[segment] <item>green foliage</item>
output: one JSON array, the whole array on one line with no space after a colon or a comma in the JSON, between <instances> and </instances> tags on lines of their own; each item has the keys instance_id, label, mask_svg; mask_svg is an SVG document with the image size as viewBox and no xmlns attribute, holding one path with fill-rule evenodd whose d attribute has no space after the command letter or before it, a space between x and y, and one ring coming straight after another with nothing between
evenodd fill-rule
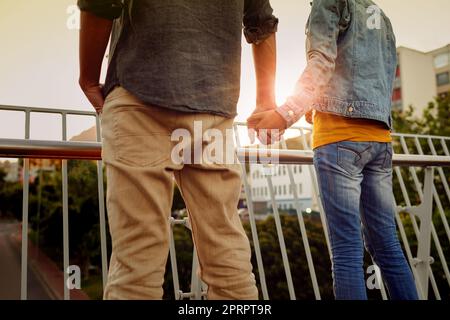
<instances>
[{"instance_id":1,"label":"green foliage","mask_svg":"<svg viewBox=\"0 0 450 320\"><path fill-rule=\"evenodd\" d=\"M424 115L423 119L420 123L422 128L423 128L422 133L431 135L450 136L450 93L446 97L439 97L434 101L429 103L428 107L424 111Z\"/></svg>"},{"instance_id":2,"label":"green foliage","mask_svg":"<svg viewBox=\"0 0 450 320\"><path fill-rule=\"evenodd\" d=\"M285 271L284 268L275 223L273 216L269 216L267 219L257 222L257 227L264 268L268 291L270 299L277 300L289 300L289 295ZM297 216L282 214L280 217L294 286L297 299L305 299L314 300L314 295L313 288L307 262L306 254L304 248ZM333 295L332 288L330 259L327 253L327 249L323 232L320 221L316 216L305 216L304 218L316 274L317 276L322 298L327 299L331 299ZM252 258L252 263L255 275L259 281L259 274L255 255L253 253ZM252 240L250 226L247 222L244 226L250 239ZM253 249L253 242L251 241L252 249ZM261 287L259 291L261 294Z\"/></svg>"},{"instance_id":3,"label":"green foliage","mask_svg":"<svg viewBox=\"0 0 450 320\"><path fill-rule=\"evenodd\" d=\"M1 167L0 168L0 188L2 188L4 183L4 180L6 176L6 174L5 170Z\"/></svg>"},{"instance_id":4,"label":"green foliage","mask_svg":"<svg viewBox=\"0 0 450 320\"><path fill-rule=\"evenodd\" d=\"M4 218L8 219L13 218L21 219L21 214L22 192L22 187L20 183L10 182L4 181L5 174L4 173L0 180L0 218Z\"/></svg>"}]
</instances>

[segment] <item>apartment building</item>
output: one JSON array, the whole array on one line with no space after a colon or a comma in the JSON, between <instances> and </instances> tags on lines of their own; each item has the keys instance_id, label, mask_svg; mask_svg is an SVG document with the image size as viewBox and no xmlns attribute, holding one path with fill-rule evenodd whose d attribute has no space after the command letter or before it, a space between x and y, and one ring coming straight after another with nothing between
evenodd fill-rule
<instances>
[{"instance_id":1,"label":"apartment building","mask_svg":"<svg viewBox=\"0 0 450 320\"><path fill-rule=\"evenodd\" d=\"M271 196L268 183L267 175L270 174L273 186L273 192L277 205L280 210L289 211L295 209L294 187L296 189L301 210L309 212L316 209L312 200L312 181L307 166L295 165L285 166L287 165L280 165L267 168L260 164L250 164L250 172L252 199L254 204L255 212L260 213L266 213L272 211L272 205ZM288 167L292 170L294 183L291 183L288 171Z\"/></svg>"},{"instance_id":2,"label":"apartment building","mask_svg":"<svg viewBox=\"0 0 450 320\"><path fill-rule=\"evenodd\" d=\"M394 86L392 101L394 110L404 110L410 106L413 106L415 116L421 116L423 111L434 98L439 95L447 95L450 90L450 44L429 52L423 52L409 48L401 47L397 48L398 60L398 64Z\"/></svg>"}]
</instances>

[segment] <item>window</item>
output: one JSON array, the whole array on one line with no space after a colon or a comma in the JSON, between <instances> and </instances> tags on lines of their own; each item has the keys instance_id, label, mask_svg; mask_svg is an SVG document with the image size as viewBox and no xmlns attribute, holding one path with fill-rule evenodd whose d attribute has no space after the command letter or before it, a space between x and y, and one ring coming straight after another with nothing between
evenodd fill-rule
<instances>
[{"instance_id":1,"label":"window","mask_svg":"<svg viewBox=\"0 0 450 320\"><path fill-rule=\"evenodd\" d=\"M283 185L283 194L286 195L287 194L286 189L286 185Z\"/></svg>"},{"instance_id":2,"label":"window","mask_svg":"<svg viewBox=\"0 0 450 320\"><path fill-rule=\"evenodd\" d=\"M299 186L299 191L298 189L300 195L302 192L302 184L297 185Z\"/></svg>"},{"instance_id":3,"label":"window","mask_svg":"<svg viewBox=\"0 0 450 320\"><path fill-rule=\"evenodd\" d=\"M445 53L435 56L434 61L434 65L436 69L445 67L449 65L449 58L450 54L448 53Z\"/></svg>"},{"instance_id":4,"label":"window","mask_svg":"<svg viewBox=\"0 0 450 320\"><path fill-rule=\"evenodd\" d=\"M302 166L298 166L298 170L300 174L302 171Z\"/></svg>"},{"instance_id":5,"label":"window","mask_svg":"<svg viewBox=\"0 0 450 320\"><path fill-rule=\"evenodd\" d=\"M402 95L401 88L398 88L394 89L392 97L392 101L397 101L402 100Z\"/></svg>"},{"instance_id":6,"label":"window","mask_svg":"<svg viewBox=\"0 0 450 320\"><path fill-rule=\"evenodd\" d=\"M450 76L449 72L443 72L445 73L441 73L437 74L436 79L437 77L437 85L440 86L446 85L450 83Z\"/></svg>"},{"instance_id":7,"label":"window","mask_svg":"<svg viewBox=\"0 0 450 320\"><path fill-rule=\"evenodd\" d=\"M294 173L297 173L297 166L294 166L294 171L293 169Z\"/></svg>"}]
</instances>

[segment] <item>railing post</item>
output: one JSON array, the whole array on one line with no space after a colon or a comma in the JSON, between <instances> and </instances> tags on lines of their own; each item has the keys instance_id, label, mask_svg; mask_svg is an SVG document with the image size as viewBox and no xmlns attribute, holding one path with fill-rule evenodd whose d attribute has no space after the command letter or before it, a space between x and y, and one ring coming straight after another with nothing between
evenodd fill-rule
<instances>
[{"instance_id":1,"label":"railing post","mask_svg":"<svg viewBox=\"0 0 450 320\"><path fill-rule=\"evenodd\" d=\"M64 300L70 300L70 292L68 286L68 268L70 263L69 260L69 221L68 198L68 164L67 160L62 160L62 190L63 230L63 263L64 285ZM65 113L62 113L62 137L64 141L67 141L67 117Z\"/></svg>"},{"instance_id":2,"label":"railing post","mask_svg":"<svg viewBox=\"0 0 450 320\"><path fill-rule=\"evenodd\" d=\"M174 296L175 300L181 300L183 292L180 289L180 288L177 263L176 256L176 251L174 237L174 227L176 224L180 224L181 222L180 220L176 220L172 217L170 217L169 220L170 231L169 232L169 248L171 267L172 275L174 290ZM183 223L184 225L184 220Z\"/></svg>"},{"instance_id":3,"label":"railing post","mask_svg":"<svg viewBox=\"0 0 450 320\"><path fill-rule=\"evenodd\" d=\"M266 177L268 185L270 198L271 199L272 207L278 239L280 247L283 264L286 277L289 294L291 300L296 300L295 290L291 273L289 261L282 228L280 216L276 200L273 184L272 177L270 172L272 168L267 166L266 171Z\"/></svg>"},{"instance_id":4,"label":"railing post","mask_svg":"<svg viewBox=\"0 0 450 320\"><path fill-rule=\"evenodd\" d=\"M23 176L23 192L22 215L22 227L21 260L21 300L27 300L28 274L28 226L29 206L28 208L29 200L29 159L24 159ZM30 112L25 110L25 139L30 139Z\"/></svg>"},{"instance_id":5,"label":"railing post","mask_svg":"<svg viewBox=\"0 0 450 320\"><path fill-rule=\"evenodd\" d=\"M198 274L199 264L197 252L196 248L194 243L193 250L193 260L192 264L191 283L191 294L192 292L191 300L201 300L203 295L202 288L202 281L199 276Z\"/></svg>"},{"instance_id":6,"label":"railing post","mask_svg":"<svg viewBox=\"0 0 450 320\"><path fill-rule=\"evenodd\" d=\"M254 250L257 266L262 295L264 300L269 300L269 295L267 286L265 273L261 250L254 211L253 203L253 199L252 195L251 186L248 179L246 167L245 163L241 162L241 166L242 178L246 199L252 238ZM241 145L237 124L234 124L233 129L234 129L236 144L239 149Z\"/></svg>"},{"instance_id":7,"label":"railing post","mask_svg":"<svg viewBox=\"0 0 450 320\"><path fill-rule=\"evenodd\" d=\"M100 235L101 255L102 281L103 290L104 292L107 282L108 271L107 252L106 221L105 212L104 187L103 164L103 160L97 160L97 174L99 210ZM96 115L96 129L97 141L101 143L101 130L100 115Z\"/></svg>"},{"instance_id":8,"label":"railing post","mask_svg":"<svg viewBox=\"0 0 450 320\"><path fill-rule=\"evenodd\" d=\"M21 300L27 300L27 287L28 253L28 210L29 188L29 159L24 159L23 178L23 192L22 215L22 231L21 256L22 254L21 263Z\"/></svg>"},{"instance_id":9,"label":"railing post","mask_svg":"<svg viewBox=\"0 0 450 320\"><path fill-rule=\"evenodd\" d=\"M422 291L421 294L423 300L427 299L428 295L430 269L429 267L433 261L432 257L430 256L431 240L431 230L433 207L433 186L434 172L433 168L427 167L425 171L424 195L422 204L420 206L411 208L411 210L420 220L420 230L418 240L418 248L417 257L414 261L414 267L416 268L418 276L418 281L420 282Z\"/></svg>"}]
</instances>

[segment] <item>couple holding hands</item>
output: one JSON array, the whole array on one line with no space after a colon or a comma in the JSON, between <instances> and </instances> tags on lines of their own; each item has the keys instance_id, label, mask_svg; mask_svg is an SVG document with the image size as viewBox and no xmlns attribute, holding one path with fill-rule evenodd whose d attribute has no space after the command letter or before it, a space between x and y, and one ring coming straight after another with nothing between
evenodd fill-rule
<instances>
[{"instance_id":1,"label":"couple holding hands","mask_svg":"<svg viewBox=\"0 0 450 320\"><path fill-rule=\"evenodd\" d=\"M283 132L306 114L313 124L314 163L318 178L321 198L326 216L332 254L335 299L367 299L363 266L364 246L379 267L391 299L416 300L418 296L411 270L403 253L396 233L394 200L392 191L391 98L397 62L395 37L389 18L370 0L313 0L306 28L306 47L307 67L301 75L292 94L283 105L276 107L274 89L276 65L276 33L278 22L268 0L124 0L78 0L81 13L80 48L80 86L95 109L102 114L103 157L108 172L107 209L112 242L112 253L104 299L162 299L162 286L169 248L169 221L174 183L178 185L187 206L194 241L198 255L200 276L208 286L208 299L258 299L258 293L250 259L250 245L236 210L241 188L240 167L236 164L175 164L170 157L174 143L170 138L172 131L181 128L192 132L195 121L202 121L204 130L215 129L224 132L232 127L239 93L242 24L247 41L252 44L257 82L257 108L248 121L249 129L254 129L261 141L271 142L271 131ZM111 35L109 62L105 85L99 84L101 65Z\"/></svg>"}]
</instances>

